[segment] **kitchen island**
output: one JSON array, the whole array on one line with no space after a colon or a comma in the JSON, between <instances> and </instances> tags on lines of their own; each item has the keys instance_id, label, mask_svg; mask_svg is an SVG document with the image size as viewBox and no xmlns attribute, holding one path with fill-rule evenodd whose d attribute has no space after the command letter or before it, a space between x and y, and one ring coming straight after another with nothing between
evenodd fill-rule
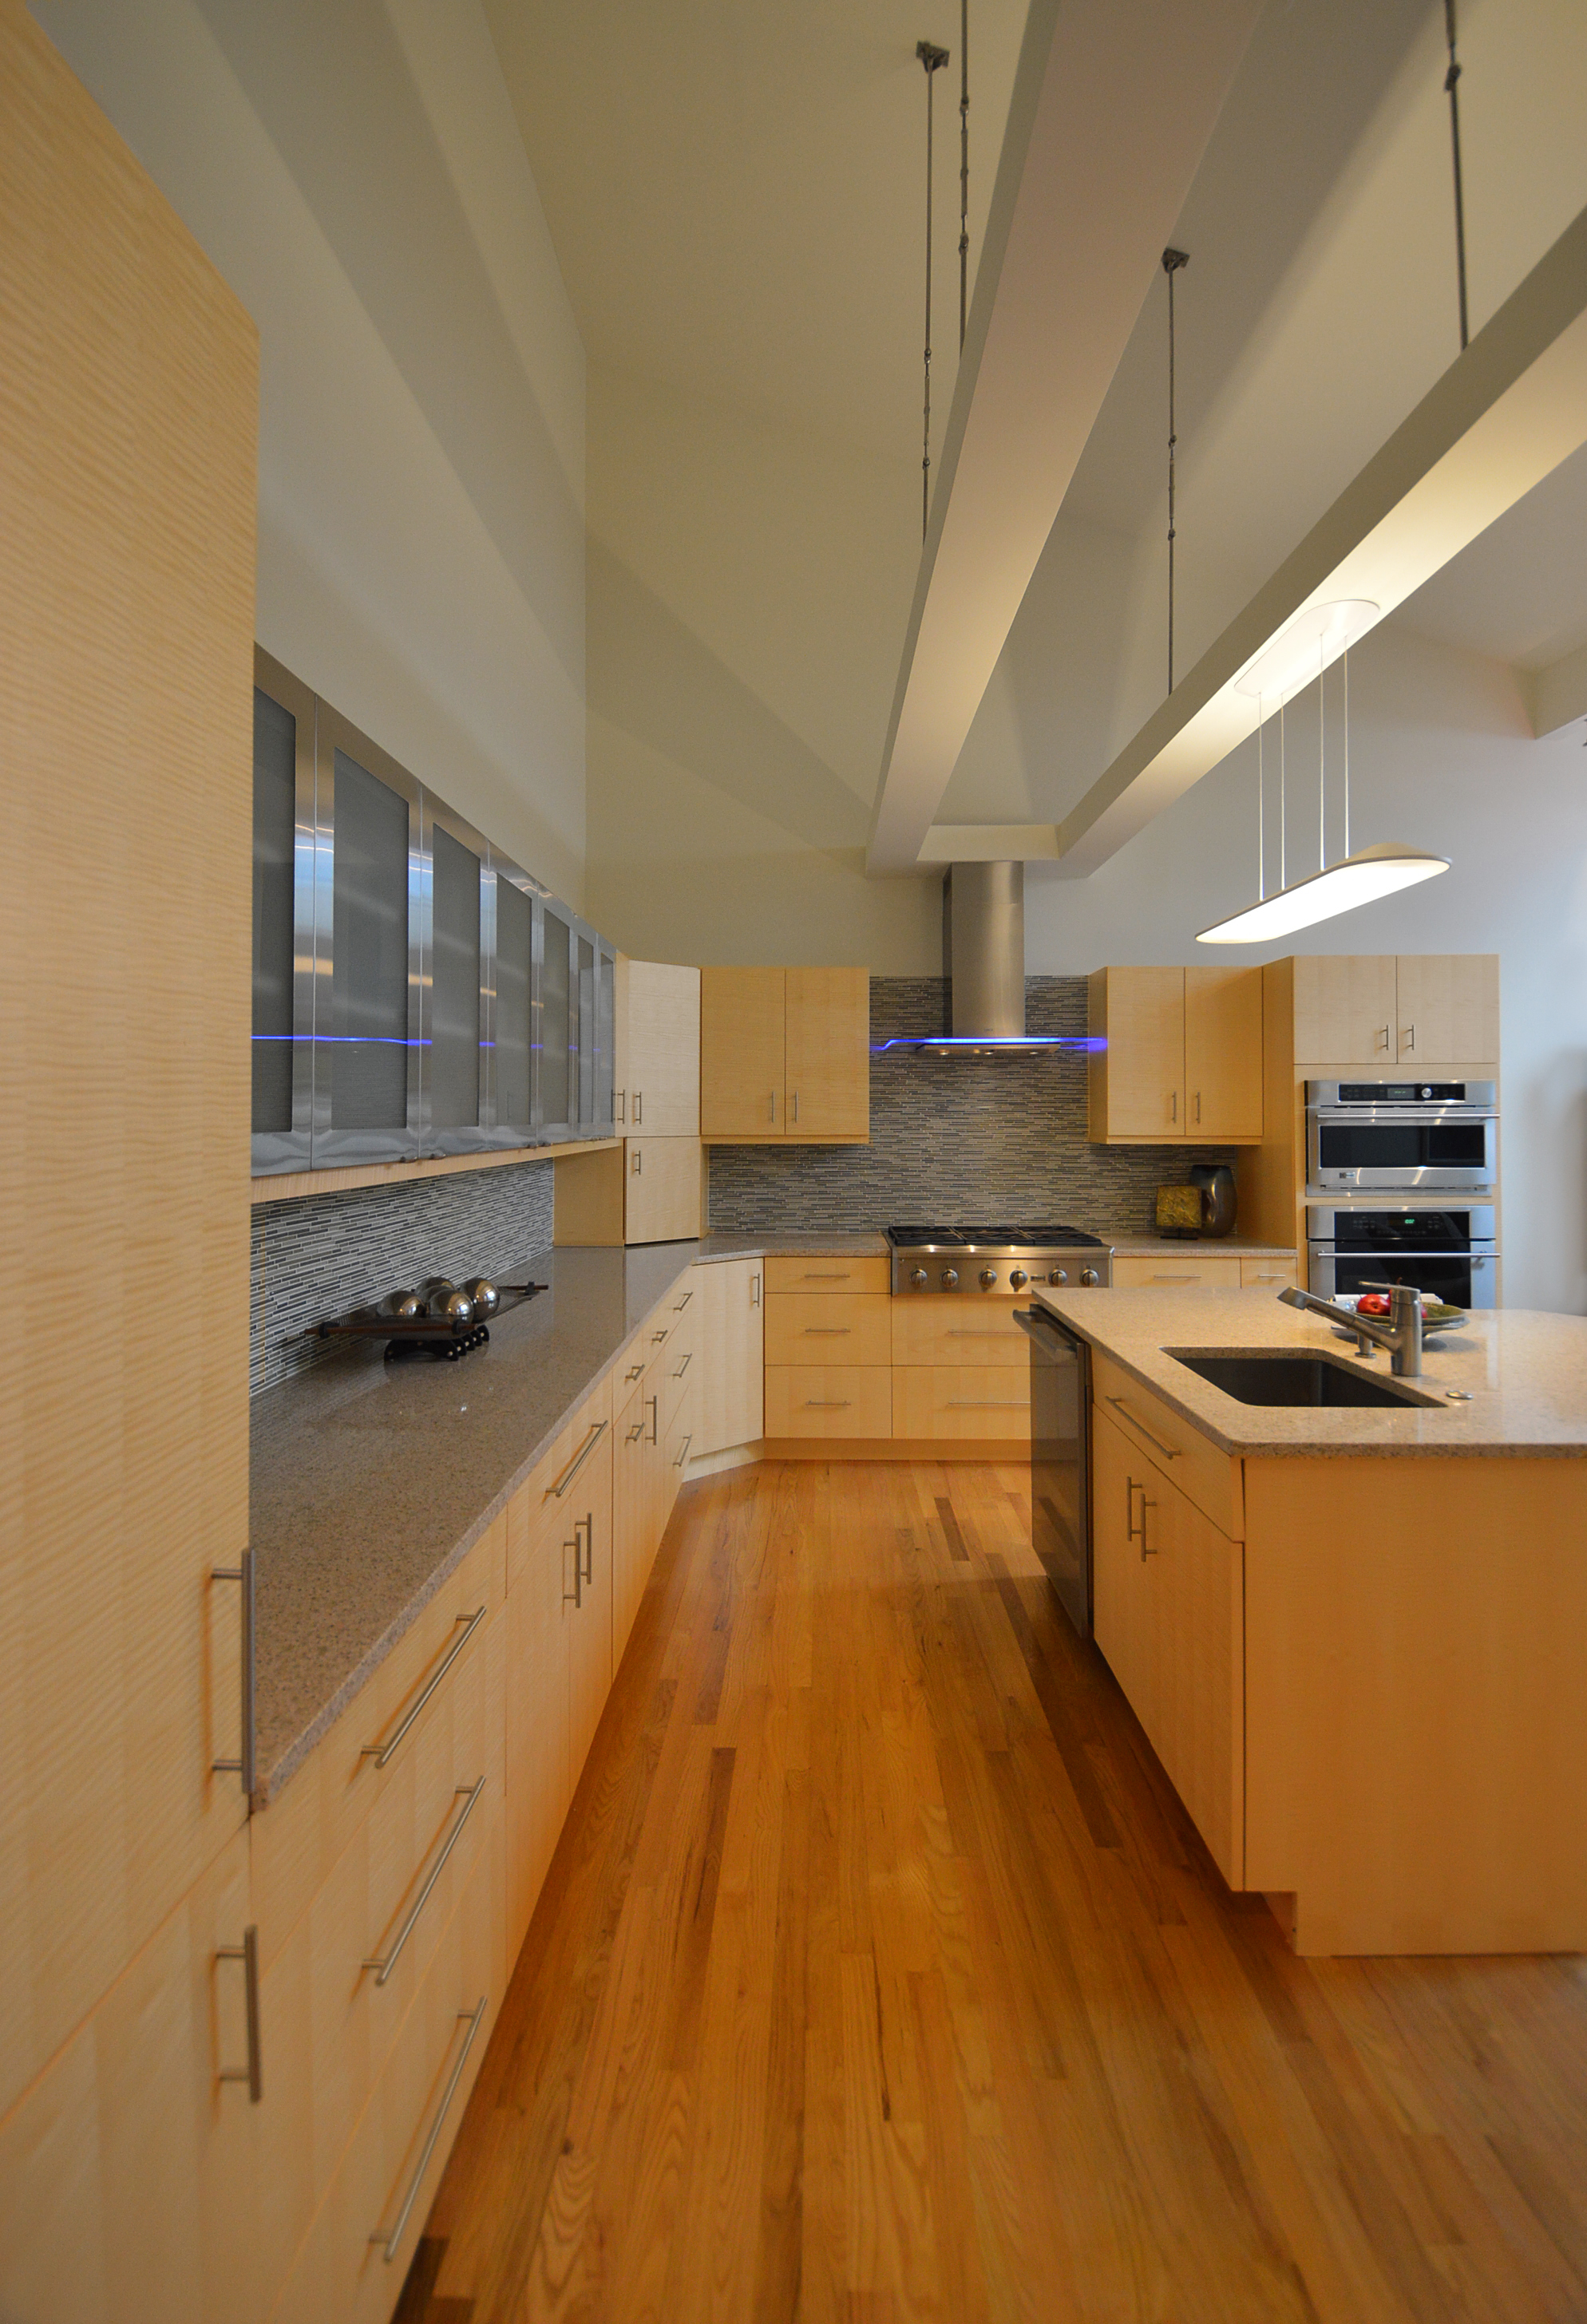
<instances>
[{"instance_id":1,"label":"kitchen island","mask_svg":"<svg viewBox=\"0 0 1587 2324\"><path fill-rule=\"evenodd\" d=\"M1384 1353L1364 1362L1324 1318L1292 1312L1264 1292L1040 1291L1039 1301L1092 1347L1092 1484L1095 1638L1230 1886L1264 1892L1303 1954L1587 1950L1587 1319L1502 1310L1427 1343L1420 1379L1391 1381ZM1377 1407L1250 1404L1223 1391L1182 1360L1231 1355L1319 1357L1401 1393Z\"/></svg>"}]
</instances>

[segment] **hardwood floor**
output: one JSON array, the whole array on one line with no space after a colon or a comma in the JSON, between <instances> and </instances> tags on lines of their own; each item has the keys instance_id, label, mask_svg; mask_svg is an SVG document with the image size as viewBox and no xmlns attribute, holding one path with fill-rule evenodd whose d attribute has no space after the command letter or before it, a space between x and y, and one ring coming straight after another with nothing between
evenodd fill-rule
<instances>
[{"instance_id":1,"label":"hardwood floor","mask_svg":"<svg viewBox=\"0 0 1587 2324\"><path fill-rule=\"evenodd\" d=\"M399 2311L406 2324L494 2324L548 2317L900 2324L905 2318L1364 2323L1587 2318L1587 1962L1559 1959L1296 1961L1264 1904L1224 1889L1099 1655L1075 1640L1030 1556L1021 1470L804 1462L734 1471L687 1489L678 1505Z\"/></svg>"}]
</instances>

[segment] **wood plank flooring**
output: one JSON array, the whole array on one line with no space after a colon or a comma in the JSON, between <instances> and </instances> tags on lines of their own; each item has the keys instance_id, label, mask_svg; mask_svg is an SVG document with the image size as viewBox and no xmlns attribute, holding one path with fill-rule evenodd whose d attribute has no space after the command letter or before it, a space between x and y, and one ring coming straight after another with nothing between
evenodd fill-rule
<instances>
[{"instance_id":1,"label":"wood plank flooring","mask_svg":"<svg viewBox=\"0 0 1587 2324\"><path fill-rule=\"evenodd\" d=\"M1329 2324L1587 2319L1587 1962L1554 1959L1296 1961L1264 1904L1223 1886L1099 1655L1075 1641L1029 1551L1026 1475L1019 1469L798 1462L735 1471L690 1488L680 1499L399 2310L404 2324L526 2324L540 2318L900 2324L908 2319Z\"/></svg>"}]
</instances>

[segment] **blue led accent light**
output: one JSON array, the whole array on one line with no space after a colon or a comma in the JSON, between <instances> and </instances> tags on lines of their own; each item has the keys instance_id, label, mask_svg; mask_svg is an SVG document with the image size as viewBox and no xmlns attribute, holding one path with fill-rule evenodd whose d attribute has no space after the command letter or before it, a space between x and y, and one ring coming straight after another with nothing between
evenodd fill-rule
<instances>
[{"instance_id":1,"label":"blue led accent light","mask_svg":"<svg viewBox=\"0 0 1587 2324\"><path fill-rule=\"evenodd\" d=\"M924 1049L937 1051L956 1049L977 1051L1066 1048L1093 1054L1106 1049L1105 1037L1027 1036L1020 1037L959 1037L948 1036L898 1037L872 1046L872 1055L893 1050Z\"/></svg>"}]
</instances>

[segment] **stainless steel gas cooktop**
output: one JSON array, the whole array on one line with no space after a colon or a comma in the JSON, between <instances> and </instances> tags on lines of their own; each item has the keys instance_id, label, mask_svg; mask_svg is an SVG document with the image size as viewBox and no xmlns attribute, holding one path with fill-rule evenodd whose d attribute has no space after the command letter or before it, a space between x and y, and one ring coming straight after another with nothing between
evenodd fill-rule
<instances>
[{"instance_id":1,"label":"stainless steel gas cooktop","mask_svg":"<svg viewBox=\"0 0 1587 2324\"><path fill-rule=\"evenodd\" d=\"M888 1226L884 1231L891 1250L891 1288L894 1294L972 1290L1020 1293L1036 1280L1059 1285L1109 1285L1112 1250L1096 1237L1069 1225L935 1225L908 1223Z\"/></svg>"}]
</instances>

